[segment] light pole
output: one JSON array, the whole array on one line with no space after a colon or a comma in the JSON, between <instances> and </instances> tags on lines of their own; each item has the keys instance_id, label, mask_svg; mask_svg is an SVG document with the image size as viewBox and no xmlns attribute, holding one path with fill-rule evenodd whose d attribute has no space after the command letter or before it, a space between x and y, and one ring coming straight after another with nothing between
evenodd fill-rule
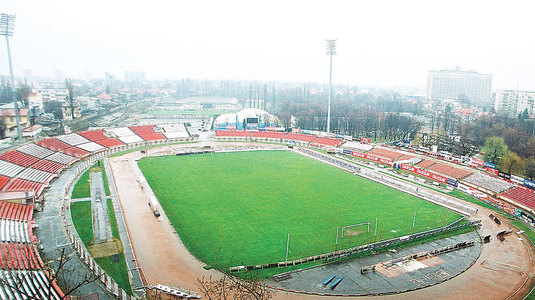
<instances>
[{"instance_id":1,"label":"light pole","mask_svg":"<svg viewBox=\"0 0 535 300\"><path fill-rule=\"evenodd\" d=\"M326 40L326 47L327 45L326 51L327 49L326 54L330 56L330 67L329 84L328 105L327 126L326 132L330 134L330 125L331 105L332 83L332 59L333 55L336 55L336 39L332 40Z\"/></svg>"},{"instance_id":2,"label":"light pole","mask_svg":"<svg viewBox=\"0 0 535 300\"><path fill-rule=\"evenodd\" d=\"M11 57L9 41L8 37L13 35L14 28L15 22L15 15L10 15L2 13L0 16L0 35L4 35L6 39L7 50L9 65L11 85L12 95L14 107L14 112L16 120L18 141L20 143L22 143L22 137L20 123L20 119L18 105L15 94L14 78Z\"/></svg>"}]
</instances>

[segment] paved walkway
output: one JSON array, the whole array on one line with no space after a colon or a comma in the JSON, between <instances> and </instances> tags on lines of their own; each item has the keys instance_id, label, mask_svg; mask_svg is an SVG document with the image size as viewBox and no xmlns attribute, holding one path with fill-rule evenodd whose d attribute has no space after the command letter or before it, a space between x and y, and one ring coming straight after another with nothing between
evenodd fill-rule
<instances>
[{"instance_id":1,"label":"paved walkway","mask_svg":"<svg viewBox=\"0 0 535 300\"><path fill-rule=\"evenodd\" d=\"M112 231L109 218L108 209L102 173L100 172L91 172L90 174L91 182L91 204L93 220L93 232L95 244L109 242L113 241Z\"/></svg>"},{"instance_id":2,"label":"paved walkway","mask_svg":"<svg viewBox=\"0 0 535 300\"><path fill-rule=\"evenodd\" d=\"M130 274L132 287L136 295L141 296L143 293L144 284L142 280L142 276L140 272L132 246L132 245L123 216L123 211L118 200L114 177L109 164L108 158L103 158L106 173L108 180L113 207L117 221L118 230L123 246L125 259L126 261L128 270Z\"/></svg>"},{"instance_id":3,"label":"paved walkway","mask_svg":"<svg viewBox=\"0 0 535 300\"><path fill-rule=\"evenodd\" d=\"M70 259L66 265L64 270L74 270L69 274L65 274L65 280L60 280L59 283L62 288L68 287L72 287L79 282L82 277L92 273L82 262L72 246L67 233L64 228L65 224L63 218L62 202L70 182L76 175L76 165L62 172L62 175L53 182L45 194L44 206L42 211L34 214L35 220L39 227L33 231L39 239L44 249L40 251L40 255L45 262L60 259L60 249L65 249L65 253ZM80 296L97 293L100 300L115 299L112 295L107 293L103 285L97 281L85 285L77 289L72 295ZM72 230L74 230L73 224L69 224ZM70 211L65 211L65 213L70 213Z\"/></svg>"},{"instance_id":4,"label":"paved walkway","mask_svg":"<svg viewBox=\"0 0 535 300\"><path fill-rule=\"evenodd\" d=\"M269 285L290 290L305 291L323 294L330 293L349 295L368 295L394 293L401 291L413 290L433 285L452 278L458 275L470 267L479 256L482 246L477 232L471 232L447 238L399 249L396 253L386 252L328 264L291 273L291 278L279 282L269 279L265 281ZM417 253L438 249L470 240L477 240L474 246L465 248L452 252L430 257L426 259L410 260L406 264L400 263L388 268L370 272L365 274L361 274L361 267L366 266L380 264ZM332 275L345 278L335 289L331 290L329 285L323 287L321 283Z\"/></svg>"}]
</instances>

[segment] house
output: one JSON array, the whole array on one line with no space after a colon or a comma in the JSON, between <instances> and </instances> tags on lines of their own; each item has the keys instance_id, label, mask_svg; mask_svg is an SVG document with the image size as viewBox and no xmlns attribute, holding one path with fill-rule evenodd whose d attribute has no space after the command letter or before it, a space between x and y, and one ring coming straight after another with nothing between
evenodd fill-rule
<instances>
[{"instance_id":1,"label":"house","mask_svg":"<svg viewBox=\"0 0 535 300\"><path fill-rule=\"evenodd\" d=\"M71 110L71 106L70 103L66 102L62 104L62 110L63 120L72 120L73 118ZM75 119L81 117L81 112L82 112L81 108L80 103L76 102L75 101L73 106L74 110L74 117Z\"/></svg>"},{"instance_id":2,"label":"house","mask_svg":"<svg viewBox=\"0 0 535 300\"><path fill-rule=\"evenodd\" d=\"M15 111L10 104L0 106L0 137L4 138L8 137L15 138L17 137L17 131L16 118ZM19 109L20 124L21 130L29 126L30 125L29 118L29 109Z\"/></svg>"}]
</instances>

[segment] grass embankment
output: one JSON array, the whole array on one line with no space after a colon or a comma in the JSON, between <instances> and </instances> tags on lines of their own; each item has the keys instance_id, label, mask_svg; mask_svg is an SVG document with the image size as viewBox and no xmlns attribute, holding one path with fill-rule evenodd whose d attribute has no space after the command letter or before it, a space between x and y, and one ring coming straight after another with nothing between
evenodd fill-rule
<instances>
[{"instance_id":1,"label":"grass embankment","mask_svg":"<svg viewBox=\"0 0 535 300\"><path fill-rule=\"evenodd\" d=\"M102 160L101 160L96 164L94 165L85 172L80 178L74 187L71 197L72 199L87 198L91 197L90 184L90 172L101 172L103 177L104 187L105 187L106 195L109 197L110 193L108 181Z\"/></svg>"},{"instance_id":2,"label":"grass embankment","mask_svg":"<svg viewBox=\"0 0 535 300\"><path fill-rule=\"evenodd\" d=\"M70 206L73 223L82 241L87 248L93 244L93 234L91 201L86 201L72 202ZM124 255L122 251L117 254L105 257L95 258L95 261L103 268L106 273L114 279L121 288L131 294L131 287ZM106 195L110 195L108 180L104 168L103 162L100 161L101 168L96 164L86 171L80 178L73 190L72 199L85 198L91 197L89 177L91 172L102 172ZM108 212L112 233L114 239L120 240L115 213L111 199L107 199Z\"/></svg>"}]
</instances>

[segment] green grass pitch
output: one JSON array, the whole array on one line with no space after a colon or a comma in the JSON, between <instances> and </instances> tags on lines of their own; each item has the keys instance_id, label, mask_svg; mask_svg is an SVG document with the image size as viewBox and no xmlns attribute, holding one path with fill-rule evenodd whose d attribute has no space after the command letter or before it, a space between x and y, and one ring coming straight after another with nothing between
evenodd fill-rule
<instances>
[{"instance_id":1,"label":"green grass pitch","mask_svg":"<svg viewBox=\"0 0 535 300\"><path fill-rule=\"evenodd\" d=\"M263 264L285 260L287 235L290 234L289 260L335 251L337 227L366 222L371 222L370 232L355 227L354 234L339 238L338 249L348 248L374 241L375 219L378 219L377 240L403 236L411 233L414 213L416 212L415 233L442 226L452 222L461 216L442 207L349 173L310 158L288 151L252 151L242 152L146 158L140 160L138 164L173 225L190 251L207 264L225 269L230 266Z\"/></svg>"}]
</instances>

